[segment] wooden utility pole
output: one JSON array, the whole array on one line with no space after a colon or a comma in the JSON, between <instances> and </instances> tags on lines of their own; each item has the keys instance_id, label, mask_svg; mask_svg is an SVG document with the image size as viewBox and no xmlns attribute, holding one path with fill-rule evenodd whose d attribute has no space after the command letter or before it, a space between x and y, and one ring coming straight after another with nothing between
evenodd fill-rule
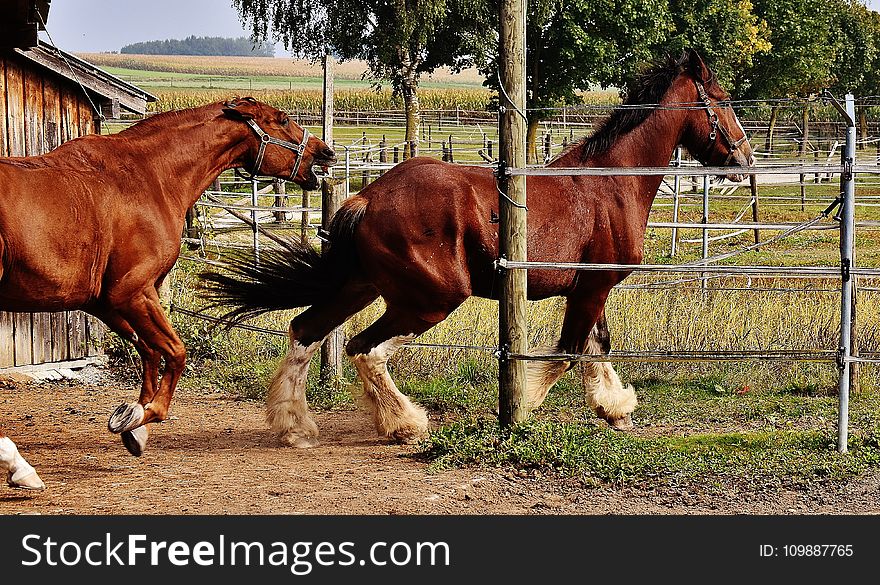
<instances>
[{"instance_id":1,"label":"wooden utility pole","mask_svg":"<svg viewBox=\"0 0 880 585\"><path fill-rule=\"evenodd\" d=\"M328 335L321 347L321 360L320 375L323 380L333 380L341 377L342 369L342 354L344 342L341 329L337 328ZM322 138L326 144L332 147L333 143L334 103L333 74L333 57L328 53L324 55L323 66L323 99ZM336 188L336 181L326 178L322 181L322 218L321 225L324 230L328 229L330 220L341 204L341 196ZM328 243L322 242L322 253L326 248Z\"/></svg>"},{"instance_id":2,"label":"wooden utility pole","mask_svg":"<svg viewBox=\"0 0 880 585\"><path fill-rule=\"evenodd\" d=\"M525 19L526 11L525 0L502 0L500 8L500 27L499 52L501 89L499 99L501 108L499 124L499 251L500 257L512 261L525 261L527 256L526 176L506 176L507 168L524 168L526 164L526 144L527 122L525 118ZM504 426L524 421L528 415L524 393L526 385L526 361L508 358L508 353L525 354L528 350L526 306L527 274L525 270L502 270L499 310L499 340L501 352L499 367L499 421Z\"/></svg>"}]
</instances>

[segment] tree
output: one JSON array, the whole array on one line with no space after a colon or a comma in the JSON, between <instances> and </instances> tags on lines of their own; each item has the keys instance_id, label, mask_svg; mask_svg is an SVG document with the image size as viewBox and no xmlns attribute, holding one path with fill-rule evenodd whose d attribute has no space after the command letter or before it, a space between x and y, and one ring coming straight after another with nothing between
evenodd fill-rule
<instances>
[{"instance_id":1,"label":"tree","mask_svg":"<svg viewBox=\"0 0 880 585\"><path fill-rule=\"evenodd\" d=\"M826 0L754 0L755 13L769 24L772 51L756 55L751 69L739 78L740 85L751 98L806 98L829 86L833 78L831 66L839 50L839 41L833 33L836 6L837 2ZM765 146L768 153L772 148L772 138L778 116L779 105L775 102L771 108L770 124ZM800 154L805 155L808 139L809 117L809 103L802 109L803 138Z\"/></svg>"},{"instance_id":2,"label":"tree","mask_svg":"<svg viewBox=\"0 0 880 585\"><path fill-rule=\"evenodd\" d=\"M833 31L837 34L839 51L832 64L831 72L834 78L830 88L832 92L840 94L851 91L856 97L876 94L880 85L880 13L868 9L858 0L838 0L839 10L836 15L836 24ZM867 138L867 105L862 104L858 107L859 123L863 140Z\"/></svg>"},{"instance_id":3,"label":"tree","mask_svg":"<svg viewBox=\"0 0 880 585\"><path fill-rule=\"evenodd\" d=\"M694 48L704 55L725 83L738 69L750 64L754 55L769 48L767 26L752 13L750 0L548 0L536 0L529 3L527 26L528 151L530 162L537 162L536 141L540 121L551 114L551 108L582 102L581 93L596 87L625 87L644 64L688 48ZM491 87L499 91L496 72L496 47L481 47L489 57L481 66Z\"/></svg>"},{"instance_id":4,"label":"tree","mask_svg":"<svg viewBox=\"0 0 880 585\"><path fill-rule=\"evenodd\" d=\"M317 59L329 51L342 59L365 59L373 76L388 81L394 92L403 99L406 116L406 142L417 144L420 121L418 86L422 75L444 65L456 65L464 39L463 31L476 29L454 25L478 22L486 7L485 3L477 0L421 0L417 2L402 0L232 0L256 42L271 38L283 43L286 48L298 56Z\"/></svg>"},{"instance_id":5,"label":"tree","mask_svg":"<svg viewBox=\"0 0 880 585\"><path fill-rule=\"evenodd\" d=\"M767 22L754 13L751 0L669 0L669 10L674 23L674 33L667 44L670 51L677 52L686 48L694 48L701 54L725 87L739 88L741 72L751 67L756 56L767 52L772 48L769 41L770 33Z\"/></svg>"}]
</instances>

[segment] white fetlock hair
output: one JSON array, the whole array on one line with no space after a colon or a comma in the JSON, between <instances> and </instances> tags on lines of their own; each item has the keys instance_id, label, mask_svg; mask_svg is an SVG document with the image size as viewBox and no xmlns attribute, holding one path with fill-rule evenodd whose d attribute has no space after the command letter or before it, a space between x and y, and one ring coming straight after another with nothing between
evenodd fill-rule
<instances>
[{"instance_id":1,"label":"white fetlock hair","mask_svg":"<svg viewBox=\"0 0 880 585\"><path fill-rule=\"evenodd\" d=\"M526 400L528 410L533 410L539 407L546 398L551 387L563 376L570 366L570 362L564 361L535 360L527 362L526 371ZM538 356L545 356L560 353L560 349L555 346L540 346L530 350L529 355Z\"/></svg>"}]
</instances>

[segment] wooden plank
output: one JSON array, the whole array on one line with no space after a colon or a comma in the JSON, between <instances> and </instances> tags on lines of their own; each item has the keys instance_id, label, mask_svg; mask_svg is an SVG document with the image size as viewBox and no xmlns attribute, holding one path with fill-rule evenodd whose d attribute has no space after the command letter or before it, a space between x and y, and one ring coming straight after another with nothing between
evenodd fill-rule
<instances>
[{"instance_id":1,"label":"wooden plank","mask_svg":"<svg viewBox=\"0 0 880 585\"><path fill-rule=\"evenodd\" d=\"M7 130L8 150L9 156L25 156L25 137L24 118L25 114L23 73L20 67L11 61L7 61L6 66Z\"/></svg>"},{"instance_id":2,"label":"wooden plank","mask_svg":"<svg viewBox=\"0 0 880 585\"><path fill-rule=\"evenodd\" d=\"M53 331L50 313L41 312L32 314L32 364L39 364L53 361L52 358L52 341Z\"/></svg>"},{"instance_id":3,"label":"wooden plank","mask_svg":"<svg viewBox=\"0 0 880 585\"><path fill-rule=\"evenodd\" d=\"M71 311L67 313L67 332L68 352L70 359L75 359L83 357L87 355L87 331L86 314L80 311Z\"/></svg>"},{"instance_id":4,"label":"wooden plank","mask_svg":"<svg viewBox=\"0 0 880 585\"><path fill-rule=\"evenodd\" d=\"M32 332L32 318L30 313L15 313L13 317L14 325L14 339L15 365L31 365L33 361Z\"/></svg>"},{"instance_id":5,"label":"wooden plank","mask_svg":"<svg viewBox=\"0 0 880 585\"><path fill-rule=\"evenodd\" d=\"M81 95L77 95L78 105L79 125L80 135L83 136L90 134L95 133L94 115L94 111L91 105L85 97Z\"/></svg>"},{"instance_id":6,"label":"wooden plank","mask_svg":"<svg viewBox=\"0 0 880 585\"><path fill-rule=\"evenodd\" d=\"M103 355L103 344L106 327L101 321L90 315L87 315L87 356Z\"/></svg>"},{"instance_id":7,"label":"wooden plank","mask_svg":"<svg viewBox=\"0 0 880 585\"><path fill-rule=\"evenodd\" d=\"M46 146L47 152L52 150L61 144L61 91L57 83L53 80L46 78L43 84L44 126L44 132L46 139Z\"/></svg>"},{"instance_id":8,"label":"wooden plank","mask_svg":"<svg viewBox=\"0 0 880 585\"><path fill-rule=\"evenodd\" d=\"M68 343L67 336L67 314L64 312L50 313L51 328L52 330L52 344L51 361L63 361L69 359Z\"/></svg>"},{"instance_id":9,"label":"wooden plank","mask_svg":"<svg viewBox=\"0 0 880 585\"><path fill-rule=\"evenodd\" d=\"M0 57L0 156L4 157L9 156L7 141L7 129L6 84L6 60Z\"/></svg>"},{"instance_id":10,"label":"wooden plank","mask_svg":"<svg viewBox=\"0 0 880 585\"><path fill-rule=\"evenodd\" d=\"M77 103L69 87L63 87L61 90L61 139L62 143L80 136L78 127L79 121L78 116Z\"/></svg>"},{"instance_id":11,"label":"wooden plank","mask_svg":"<svg viewBox=\"0 0 880 585\"><path fill-rule=\"evenodd\" d=\"M0 368L13 366L15 365L14 352L14 327L13 314L6 312L0 312Z\"/></svg>"},{"instance_id":12,"label":"wooden plank","mask_svg":"<svg viewBox=\"0 0 880 585\"><path fill-rule=\"evenodd\" d=\"M41 76L31 68L24 68L23 80L25 112L25 156L34 156L44 154L46 151L43 133L43 85Z\"/></svg>"}]
</instances>

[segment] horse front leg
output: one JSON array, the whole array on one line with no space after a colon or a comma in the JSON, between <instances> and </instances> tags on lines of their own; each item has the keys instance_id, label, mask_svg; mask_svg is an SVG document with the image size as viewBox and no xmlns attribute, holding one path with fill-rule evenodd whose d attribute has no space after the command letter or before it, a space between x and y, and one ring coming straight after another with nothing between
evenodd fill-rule
<instances>
[{"instance_id":1,"label":"horse front leg","mask_svg":"<svg viewBox=\"0 0 880 585\"><path fill-rule=\"evenodd\" d=\"M6 471L7 484L13 488L32 490L41 490L45 488L45 484L34 469L20 454L14 442L0 430L0 472Z\"/></svg>"}]
</instances>

